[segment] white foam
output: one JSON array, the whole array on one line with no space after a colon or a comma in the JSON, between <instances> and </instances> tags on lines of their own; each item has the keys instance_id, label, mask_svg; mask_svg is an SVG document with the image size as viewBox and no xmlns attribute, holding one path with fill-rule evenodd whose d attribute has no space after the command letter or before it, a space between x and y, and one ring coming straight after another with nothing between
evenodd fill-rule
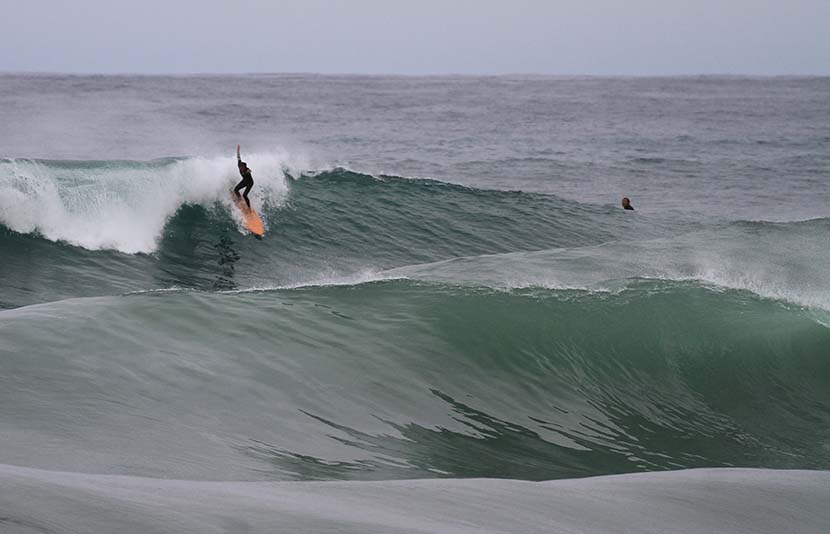
<instances>
[{"instance_id":1,"label":"white foam","mask_svg":"<svg viewBox=\"0 0 830 534\"><path fill-rule=\"evenodd\" d=\"M784 301L812 309L830 311L830 271L826 269L830 244L827 236L769 235L722 234L715 231L644 241L616 242L593 246L474 256L391 269L384 274L402 276L418 280L460 284L482 285L498 289L544 288L558 290L619 291L632 279L652 279L672 281L696 281L723 288L748 291L765 298Z\"/></svg>"},{"instance_id":2,"label":"white foam","mask_svg":"<svg viewBox=\"0 0 830 534\"><path fill-rule=\"evenodd\" d=\"M92 166L50 164L27 160L7 160L0 162L0 223L19 233L38 232L48 239L65 242L92 250L113 249L128 253L149 253L155 251L165 225L183 204L199 204L209 207L218 201L230 207L229 191L239 178L234 157L230 157L198 157L164 163L134 165L115 162L110 165L100 164ZM276 152L247 154L246 159L253 171L256 186L251 196L254 208L278 205L285 201L288 190L283 171L298 172L304 162L284 152Z\"/></svg>"},{"instance_id":3,"label":"white foam","mask_svg":"<svg viewBox=\"0 0 830 534\"><path fill-rule=\"evenodd\" d=\"M350 273L341 273L333 270L307 275L298 280L286 284L257 286L243 289L229 290L224 293L238 293L268 291L298 289L320 287L355 286L393 280L404 280L405 276L396 275L371 269L366 269Z\"/></svg>"}]
</instances>

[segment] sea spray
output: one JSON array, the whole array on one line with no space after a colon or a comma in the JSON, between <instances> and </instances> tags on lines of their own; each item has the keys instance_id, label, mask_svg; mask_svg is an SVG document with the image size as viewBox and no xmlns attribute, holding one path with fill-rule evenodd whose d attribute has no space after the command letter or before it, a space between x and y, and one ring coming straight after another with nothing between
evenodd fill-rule
<instances>
[{"instance_id":1,"label":"sea spray","mask_svg":"<svg viewBox=\"0 0 830 534\"><path fill-rule=\"evenodd\" d=\"M36 232L51 240L62 241L91 250L112 249L127 253L148 253L156 251L164 227L180 207L186 204L209 206L217 202L230 205L229 191L237 180L235 161L229 157L171 159L151 162L123 162L101 161L73 162L29 160L0 160L0 223L17 232L24 233ZM281 205L288 193L284 176L288 162L285 153L251 154L250 159L257 162L255 178L257 190L254 199L254 207Z\"/></svg>"}]
</instances>

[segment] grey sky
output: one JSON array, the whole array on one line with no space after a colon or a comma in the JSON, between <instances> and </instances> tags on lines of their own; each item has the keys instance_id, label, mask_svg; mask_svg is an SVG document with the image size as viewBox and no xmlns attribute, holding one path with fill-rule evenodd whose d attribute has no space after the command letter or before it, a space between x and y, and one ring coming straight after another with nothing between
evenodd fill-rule
<instances>
[{"instance_id":1,"label":"grey sky","mask_svg":"<svg viewBox=\"0 0 830 534\"><path fill-rule=\"evenodd\" d=\"M659 74L732 73L753 74L830 74L830 0L512 0L508 1L438 0L27 0L20 2L0 0L0 71L172 73L286 72L426 74L430 73Z\"/></svg>"}]
</instances>

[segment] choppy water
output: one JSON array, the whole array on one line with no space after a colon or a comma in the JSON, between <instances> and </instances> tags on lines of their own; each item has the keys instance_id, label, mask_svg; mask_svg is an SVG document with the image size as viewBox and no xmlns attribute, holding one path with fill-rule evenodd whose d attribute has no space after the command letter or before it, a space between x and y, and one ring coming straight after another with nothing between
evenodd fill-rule
<instances>
[{"instance_id":1,"label":"choppy water","mask_svg":"<svg viewBox=\"0 0 830 534\"><path fill-rule=\"evenodd\" d=\"M562 531L609 532L610 525L547 515L541 502L599 517L631 498L665 505L657 493L677 491L684 500L719 495L710 505L735 512L747 504L725 498L730 483L763 495L770 514L798 515L804 532L826 532L827 513L810 503L830 492L825 474L769 469L828 470L830 455L830 79L730 79L385 78L290 76L175 78L1 76L0 85L0 483L1 527L23 532L69 529L164 531L168 520L141 518L149 482L186 511L180 531L238 531L242 528L350 529L355 521L370 531L504 531L505 511L488 518L468 511L515 491L513 521L524 519L527 533L557 522ZM243 234L226 192L236 179L233 149L238 141L254 175L253 201L268 229L262 241ZM130 512L121 519L96 511L60 516L30 507L22 495L38 494L44 509L64 506L90 491ZM716 514L670 509L665 522L700 532ZM391 482L423 478L560 480L559 485L526 486L497 481ZM623 474L592 482L606 504L583 499L577 477ZM452 495L460 512L430 518L435 494ZM612 528L661 531L632 511ZM207 492L217 513L209 517L186 496ZM636 477L636 472L723 467L764 469L695 471ZM731 531L776 531L770 520L738 524ZM295 502L294 512L267 504L268 498ZM399 491L412 493L411 509L401 510ZM619 209L621 196L631 196L636 212ZM365 508L377 510L373 520L357 521ZM245 513L240 498L260 500ZM807 505L791 509L796 495ZM338 492L355 495L345 505Z\"/></svg>"}]
</instances>

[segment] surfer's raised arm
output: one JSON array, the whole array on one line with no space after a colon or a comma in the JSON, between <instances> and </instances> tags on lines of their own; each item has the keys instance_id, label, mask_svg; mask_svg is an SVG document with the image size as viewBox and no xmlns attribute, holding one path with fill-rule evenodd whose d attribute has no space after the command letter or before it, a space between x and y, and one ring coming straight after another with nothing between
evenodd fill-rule
<instances>
[{"instance_id":1,"label":"surfer's raised arm","mask_svg":"<svg viewBox=\"0 0 830 534\"><path fill-rule=\"evenodd\" d=\"M240 144L238 144L237 147L237 157L238 161L241 161L240 150Z\"/></svg>"}]
</instances>

